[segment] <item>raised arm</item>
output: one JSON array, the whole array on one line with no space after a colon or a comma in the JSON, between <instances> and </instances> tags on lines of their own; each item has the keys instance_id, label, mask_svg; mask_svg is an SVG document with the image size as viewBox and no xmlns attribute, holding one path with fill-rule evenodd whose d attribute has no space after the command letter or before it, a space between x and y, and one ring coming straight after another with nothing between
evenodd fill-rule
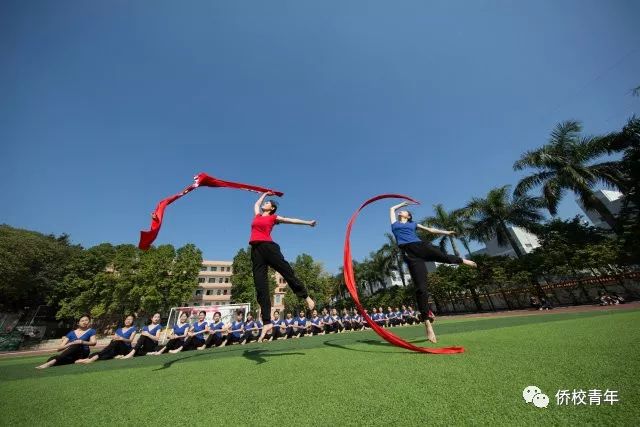
<instances>
[{"instance_id":1,"label":"raised arm","mask_svg":"<svg viewBox=\"0 0 640 427\"><path fill-rule=\"evenodd\" d=\"M307 225L313 227L317 224L317 220L303 220L294 218L290 218L278 216L277 219L278 223L285 224Z\"/></svg>"},{"instance_id":2,"label":"raised arm","mask_svg":"<svg viewBox=\"0 0 640 427\"><path fill-rule=\"evenodd\" d=\"M260 208L266 197L270 195L271 195L275 194L271 192L265 192L261 194L261 195L258 199L254 205L254 214L258 216L261 212Z\"/></svg>"},{"instance_id":3,"label":"raised arm","mask_svg":"<svg viewBox=\"0 0 640 427\"><path fill-rule=\"evenodd\" d=\"M446 231L424 226L420 224L417 224L417 227L428 232L435 234L448 235L452 235L456 233L453 231Z\"/></svg>"},{"instance_id":4,"label":"raised arm","mask_svg":"<svg viewBox=\"0 0 640 427\"><path fill-rule=\"evenodd\" d=\"M390 220L391 224L395 223L397 220L396 214L396 210L405 206L407 206L411 204L410 202L405 201L391 207L390 210Z\"/></svg>"}]
</instances>

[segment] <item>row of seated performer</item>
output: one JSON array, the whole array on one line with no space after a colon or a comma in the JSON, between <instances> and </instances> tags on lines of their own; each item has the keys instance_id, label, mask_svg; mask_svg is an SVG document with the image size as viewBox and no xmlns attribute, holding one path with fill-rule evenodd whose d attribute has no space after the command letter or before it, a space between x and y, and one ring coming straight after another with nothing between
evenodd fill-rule
<instances>
[{"instance_id":1,"label":"row of seated performer","mask_svg":"<svg viewBox=\"0 0 640 427\"><path fill-rule=\"evenodd\" d=\"M197 322L189 323L189 315L185 312L181 313L177 322L172 328L167 342L163 345L159 345L163 328L161 324L161 315L157 312L151 319L151 323L140 330L134 325L135 316L129 315L125 317L123 326L116 330L107 346L101 350L91 353L89 348L97 344L95 329L90 328L91 318L87 315L81 317L78 322L78 327L64 336L57 350L59 354L50 358L47 362L37 367L39 369L68 364L88 364L99 360L120 359L128 359L136 356L157 355L193 350L201 350L235 344L244 345L258 340L263 326L260 320L255 320L251 312L245 317L243 309L235 312L235 321L224 323L219 312L214 312L213 321L206 321L206 311L199 311ZM354 309L350 311L345 308L340 316L335 308L329 312L325 307L320 314L314 309L308 319L302 309L295 318L291 312L287 312L285 318L281 318L279 311L275 311L272 320L274 326L272 332L265 337L266 341L298 338L309 335L317 335L355 331L369 328L368 322ZM419 323L419 314L410 307L402 306L402 310L389 307L386 312L381 307L366 311L372 320L382 327L395 327Z\"/></svg>"}]
</instances>

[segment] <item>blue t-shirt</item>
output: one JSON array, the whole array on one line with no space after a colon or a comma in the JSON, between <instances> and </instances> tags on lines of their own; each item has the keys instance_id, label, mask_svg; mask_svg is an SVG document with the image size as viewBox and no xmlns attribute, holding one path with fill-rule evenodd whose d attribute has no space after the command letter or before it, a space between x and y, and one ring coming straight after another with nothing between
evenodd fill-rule
<instances>
[{"instance_id":1,"label":"blue t-shirt","mask_svg":"<svg viewBox=\"0 0 640 427\"><path fill-rule=\"evenodd\" d=\"M183 335L189 329L190 325L189 323L186 323L181 326L180 326L176 323L173 327L173 331L175 335ZM181 337L179 341L184 341L185 337Z\"/></svg>"},{"instance_id":2,"label":"blue t-shirt","mask_svg":"<svg viewBox=\"0 0 640 427\"><path fill-rule=\"evenodd\" d=\"M351 321L351 317L348 315L346 315L342 317L343 322L349 322Z\"/></svg>"},{"instance_id":3,"label":"blue t-shirt","mask_svg":"<svg viewBox=\"0 0 640 427\"><path fill-rule=\"evenodd\" d=\"M417 227L417 223L411 222L407 222L395 221L391 226L392 231L396 239L398 245L400 245L417 242L421 242L420 238L417 235L416 231Z\"/></svg>"},{"instance_id":4,"label":"blue t-shirt","mask_svg":"<svg viewBox=\"0 0 640 427\"><path fill-rule=\"evenodd\" d=\"M210 330L215 332L213 332L213 333L219 336L220 336L224 327L224 322L220 321L217 323L211 323L210 326Z\"/></svg>"},{"instance_id":5,"label":"blue t-shirt","mask_svg":"<svg viewBox=\"0 0 640 427\"><path fill-rule=\"evenodd\" d=\"M192 326L194 334L195 333L200 332L205 330L208 324L206 321L205 321L200 324L197 322ZM192 337L196 340L201 341L205 341L204 334L199 334Z\"/></svg>"},{"instance_id":6,"label":"blue t-shirt","mask_svg":"<svg viewBox=\"0 0 640 427\"><path fill-rule=\"evenodd\" d=\"M284 322L287 330L290 331L292 328L292 326L296 320L297 319L292 318L290 319L285 319Z\"/></svg>"},{"instance_id":7,"label":"blue t-shirt","mask_svg":"<svg viewBox=\"0 0 640 427\"><path fill-rule=\"evenodd\" d=\"M115 333L117 335L121 337L126 339L130 339L132 335L132 334L136 332L136 328L135 327L131 327L125 332L123 332L123 328L118 328ZM129 342L124 342L124 343L127 347L131 347L131 343Z\"/></svg>"},{"instance_id":8,"label":"blue t-shirt","mask_svg":"<svg viewBox=\"0 0 640 427\"><path fill-rule=\"evenodd\" d=\"M87 330L82 334L82 335L78 337L75 332L75 330L70 331L66 336L71 342L76 340L89 341L91 337L96 335L96 333L95 329L91 328ZM83 345L83 349L87 351L89 350L89 346L87 345Z\"/></svg>"},{"instance_id":9,"label":"blue t-shirt","mask_svg":"<svg viewBox=\"0 0 640 427\"><path fill-rule=\"evenodd\" d=\"M240 330L244 327L244 322L233 321L232 324L232 336L236 338L240 338L241 337L243 332Z\"/></svg>"},{"instance_id":10,"label":"blue t-shirt","mask_svg":"<svg viewBox=\"0 0 640 427\"><path fill-rule=\"evenodd\" d=\"M158 324L151 328L150 326L152 325L148 325L144 326L142 330L147 332L151 335L155 336L157 332L162 326L159 324Z\"/></svg>"},{"instance_id":11,"label":"blue t-shirt","mask_svg":"<svg viewBox=\"0 0 640 427\"><path fill-rule=\"evenodd\" d=\"M284 319L278 319L276 320L272 319L272 323L274 328L281 326L284 321L282 320Z\"/></svg>"},{"instance_id":12,"label":"blue t-shirt","mask_svg":"<svg viewBox=\"0 0 640 427\"><path fill-rule=\"evenodd\" d=\"M312 325L319 327L320 323L323 320L319 317L314 317L316 318L312 318L310 321Z\"/></svg>"},{"instance_id":13,"label":"blue t-shirt","mask_svg":"<svg viewBox=\"0 0 640 427\"><path fill-rule=\"evenodd\" d=\"M307 322L307 321L306 317L302 318L298 317L295 319L299 327L305 327Z\"/></svg>"}]
</instances>

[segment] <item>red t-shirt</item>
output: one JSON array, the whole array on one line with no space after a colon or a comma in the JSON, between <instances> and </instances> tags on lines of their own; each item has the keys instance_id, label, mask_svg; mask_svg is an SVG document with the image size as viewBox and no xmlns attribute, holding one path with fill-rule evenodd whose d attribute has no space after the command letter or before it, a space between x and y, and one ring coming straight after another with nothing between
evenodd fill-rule
<instances>
[{"instance_id":1,"label":"red t-shirt","mask_svg":"<svg viewBox=\"0 0 640 427\"><path fill-rule=\"evenodd\" d=\"M267 241L272 242L271 233L272 230L277 221L277 215L268 215L264 216L259 214L254 217L251 226L251 230L250 243L252 242Z\"/></svg>"}]
</instances>

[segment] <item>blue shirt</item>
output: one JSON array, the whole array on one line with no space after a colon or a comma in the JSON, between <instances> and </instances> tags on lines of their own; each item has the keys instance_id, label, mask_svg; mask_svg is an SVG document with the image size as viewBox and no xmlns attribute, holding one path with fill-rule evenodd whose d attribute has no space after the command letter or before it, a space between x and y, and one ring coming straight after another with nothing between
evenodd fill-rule
<instances>
[{"instance_id":1,"label":"blue shirt","mask_svg":"<svg viewBox=\"0 0 640 427\"><path fill-rule=\"evenodd\" d=\"M70 331L66 336L71 342L76 340L89 341L91 337L96 335L96 331L92 328L91 328L87 330L79 337L76 335L75 330ZM87 351L89 350L89 346L87 345L83 345L83 349Z\"/></svg>"},{"instance_id":2,"label":"blue shirt","mask_svg":"<svg viewBox=\"0 0 640 427\"><path fill-rule=\"evenodd\" d=\"M241 330L244 325L244 322L233 321L232 324L231 330L233 331L232 334L235 338L239 338L241 337L243 332Z\"/></svg>"},{"instance_id":3,"label":"blue shirt","mask_svg":"<svg viewBox=\"0 0 640 427\"><path fill-rule=\"evenodd\" d=\"M296 319L295 319L298 325L298 326L302 327L306 326L307 321L306 317L304 318L296 317Z\"/></svg>"},{"instance_id":4,"label":"blue shirt","mask_svg":"<svg viewBox=\"0 0 640 427\"><path fill-rule=\"evenodd\" d=\"M173 331L175 335L183 335L189 329L190 325L189 323L186 323L181 326L179 326L177 322L173 327ZM179 340L184 341L185 337L181 337Z\"/></svg>"},{"instance_id":5,"label":"blue shirt","mask_svg":"<svg viewBox=\"0 0 640 427\"><path fill-rule=\"evenodd\" d=\"M123 338L128 339L132 336L132 334L136 332L136 328L135 327L131 327L125 332L123 332L123 328L118 328L115 333L115 334ZM131 347L131 343L129 342L124 342L124 343L127 347Z\"/></svg>"},{"instance_id":6,"label":"blue shirt","mask_svg":"<svg viewBox=\"0 0 640 427\"><path fill-rule=\"evenodd\" d=\"M150 325L147 325L143 327L143 331L145 331L149 333L150 334L155 336L157 332L162 326L159 323L152 328L150 328Z\"/></svg>"},{"instance_id":7,"label":"blue shirt","mask_svg":"<svg viewBox=\"0 0 640 427\"><path fill-rule=\"evenodd\" d=\"M220 321L217 323L211 323L210 325L210 329L213 331L215 331L214 334L220 335L224 326L224 322Z\"/></svg>"},{"instance_id":8,"label":"blue shirt","mask_svg":"<svg viewBox=\"0 0 640 427\"><path fill-rule=\"evenodd\" d=\"M297 320L293 318L290 319L285 319L284 322L286 327L289 332L292 328L293 323Z\"/></svg>"},{"instance_id":9,"label":"blue shirt","mask_svg":"<svg viewBox=\"0 0 640 427\"><path fill-rule=\"evenodd\" d=\"M352 318L348 315L346 315L342 317L342 320L345 322L349 322L351 319Z\"/></svg>"},{"instance_id":10,"label":"blue shirt","mask_svg":"<svg viewBox=\"0 0 640 427\"><path fill-rule=\"evenodd\" d=\"M274 327L278 327L282 325L283 321L282 319L278 319L276 320L272 319L273 328Z\"/></svg>"},{"instance_id":11,"label":"blue shirt","mask_svg":"<svg viewBox=\"0 0 640 427\"><path fill-rule=\"evenodd\" d=\"M407 222L395 221L391 226L392 231L396 239L398 245L400 245L417 242L421 242L420 238L417 235L416 231L417 227L417 223L411 222Z\"/></svg>"},{"instance_id":12,"label":"blue shirt","mask_svg":"<svg viewBox=\"0 0 640 427\"><path fill-rule=\"evenodd\" d=\"M205 321L200 324L197 322L192 326L193 330L194 333L200 332L205 330L208 324L206 321ZM192 338L199 341L204 341L205 339L203 334L198 334L200 335L196 335Z\"/></svg>"},{"instance_id":13,"label":"blue shirt","mask_svg":"<svg viewBox=\"0 0 640 427\"><path fill-rule=\"evenodd\" d=\"M324 316L322 318L325 323L331 323L331 317L328 315Z\"/></svg>"},{"instance_id":14,"label":"blue shirt","mask_svg":"<svg viewBox=\"0 0 640 427\"><path fill-rule=\"evenodd\" d=\"M314 317L316 318L312 318L310 321L312 325L319 327L320 323L323 320L319 317Z\"/></svg>"}]
</instances>

